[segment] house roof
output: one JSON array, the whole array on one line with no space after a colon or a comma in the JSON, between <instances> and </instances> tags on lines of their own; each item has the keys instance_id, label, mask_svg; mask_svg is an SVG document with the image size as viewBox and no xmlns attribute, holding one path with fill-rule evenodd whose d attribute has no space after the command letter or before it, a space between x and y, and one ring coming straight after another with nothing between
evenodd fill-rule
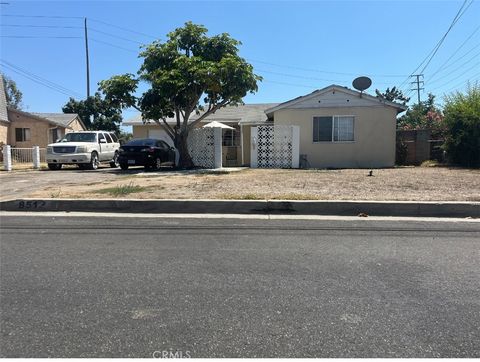
<instances>
[{"instance_id":1,"label":"house roof","mask_svg":"<svg viewBox=\"0 0 480 362\"><path fill-rule=\"evenodd\" d=\"M83 123L77 114L50 113L34 113L26 112L8 107L8 112L15 112L28 117L36 119L40 121L47 122L55 126L63 127L64 128L68 128L69 124L78 117L78 119L81 123L84 128L85 128Z\"/></svg>"},{"instance_id":2,"label":"house roof","mask_svg":"<svg viewBox=\"0 0 480 362\"><path fill-rule=\"evenodd\" d=\"M78 115L79 114L73 113L39 113L35 112L30 114L46 119L52 123L67 128L70 124L72 122L76 119L78 118L84 129L85 128L87 128L85 126Z\"/></svg>"},{"instance_id":3,"label":"house roof","mask_svg":"<svg viewBox=\"0 0 480 362\"><path fill-rule=\"evenodd\" d=\"M377 104L395 108L398 113L405 111L408 107L398 103L388 101L382 98L372 96L366 93L360 92L338 85L330 85L330 86L317 90L316 90L309 94L302 96L297 97L291 100L278 104L278 105L268 109L264 112L268 115L272 115L276 111L293 106L298 103L334 90L348 94L354 96L360 97L364 99L369 101L379 103Z\"/></svg>"},{"instance_id":4,"label":"house roof","mask_svg":"<svg viewBox=\"0 0 480 362\"><path fill-rule=\"evenodd\" d=\"M0 73L0 121L9 122L8 118L7 105L6 96L6 92L4 86L3 77Z\"/></svg>"},{"instance_id":5,"label":"house roof","mask_svg":"<svg viewBox=\"0 0 480 362\"><path fill-rule=\"evenodd\" d=\"M245 124L256 123L262 123L267 121L267 115L265 114L265 110L277 106L279 103L263 103L261 104L247 104L235 106L228 106L220 109L203 120L201 121L207 123L214 121L225 123ZM137 114L137 115L123 122L122 125L141 125L145 124L142 119L141 114ZM190 117L191 122L198 119L202 113L198 115L195 114ZM176 123L176 118L168 118L167 122L172 124ZM151 122L147 121L146 125Z\"/></svg>"}]
</instances>

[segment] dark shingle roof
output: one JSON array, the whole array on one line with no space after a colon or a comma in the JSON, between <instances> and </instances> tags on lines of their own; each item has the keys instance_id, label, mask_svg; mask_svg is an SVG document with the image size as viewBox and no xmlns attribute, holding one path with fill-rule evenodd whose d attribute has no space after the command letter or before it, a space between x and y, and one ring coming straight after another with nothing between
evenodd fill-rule
<instances>
[{"instance_id":1,"label":"dark shingle roof","mask_svg":"<svg viewBox=\"0 0 480 362\"><path fill-rule=\"evenodd\" d=\"M264 110L277 106L279 103L263 103L261 104L247 104L235 106L228 106L220 109L202 121L206 123L213 121L232 123L258 123L267 121L267 116ZM139 114L123 122L123 125L139 125L143 124L141 114ZM193 114L189 120L193 121L199 118L201 114L199 115ZM169 118L166 122L173 123L177 121L173 118Z\"/></svg>"},{"instance_id":2,"label":"dark shingle roof","mask_svg":"<svg viewBox=\"0 0 480 362\"><path fill-rule=\"evenodd\" d=\"M30 113L39 117L44 118L56 124L64 127L68 127L68 125L79 115L72 113L36 113L32 112Z\"/></svg>"}]
</instances>

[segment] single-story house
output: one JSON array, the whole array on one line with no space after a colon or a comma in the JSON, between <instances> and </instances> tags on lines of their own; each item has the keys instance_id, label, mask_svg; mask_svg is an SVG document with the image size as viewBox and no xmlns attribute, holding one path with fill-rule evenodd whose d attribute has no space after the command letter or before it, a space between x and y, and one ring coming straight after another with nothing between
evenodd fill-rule
<instances>
[{"instance_id":1,"label":"single-story house","mask_svg":"<svg viewBox=\"0 0 480 362\"><path fill-rule=\"evenodd\" d=\"M389 167L395 164L396 118L398 114L406 110L406 106L337 85L331 85L327 87L282 103L264 104L248 104L223 108L205 119L205 124L215 120L235 128L232 130L223 130L223 142L224 166L250 165L250 154L254 142L251 138L251 127L265 125L290 125L299 127L299 153L304 165L314 168L358 168ZM122 123L133 127L133 137L138 138L147 137L164 139L171 144L172 143L165 131L156 123L142 120L140 115ZM167 119L170 124L175 125L175 119ZM192 116L193 121L199 116Z\"/></svg>"},{"instance_id":2,"label":"single-story house","mask_svg":"<svg viewBox=\"0 0 480 362\"><path fill-rule=\"evenodd\" d=\"M87 130L78 114L48 113L29 113L14 109L8 108L8 114L9 126L6 143L13 147L28 148L35 146L46 147L48 143L53 143L64 135L69 132Z\"/></svg>"},{"instance_id":3,"label":"single-story house","mask_svg":"<svg viewBox=\"0 0 480 362\"><path fill-rule=\"evenodd\" d=\"M42 148L62 137L69 132L86 130L85 125L77 114L53 113L31 113L11 108L7 106L5 91L2 80L0 75L0 144L8 144L13 147L24 148L29 148L35 146L39 146Z\"/></svg>"}]
</instances>

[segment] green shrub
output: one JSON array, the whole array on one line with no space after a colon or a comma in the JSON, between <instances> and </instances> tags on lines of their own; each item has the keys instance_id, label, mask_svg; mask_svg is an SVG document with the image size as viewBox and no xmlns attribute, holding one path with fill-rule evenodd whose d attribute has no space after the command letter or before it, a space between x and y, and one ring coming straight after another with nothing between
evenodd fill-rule
<instances>
[{"instance_id":1,"label":"green shrub","mask_svg":"<svg viewBox=\"0 0 480 362\"><path fill-rule=\"evenodd\" d=\"M466 94L458 92L453 93L445 98L444 121L446 131L444 147L447 153L447 156L450 162L464 166L471 167L480 167L480 87L477 82L474 86L468 85Z\"/></svg>"}]
</instances>

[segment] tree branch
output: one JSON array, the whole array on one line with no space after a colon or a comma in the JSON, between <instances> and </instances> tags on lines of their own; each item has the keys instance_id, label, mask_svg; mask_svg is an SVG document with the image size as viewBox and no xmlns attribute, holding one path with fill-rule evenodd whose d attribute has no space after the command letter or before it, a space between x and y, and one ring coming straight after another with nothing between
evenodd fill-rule
<instances>
[{"instance_id":1,"label":"tree branch","mask_svg":"<svg viewBox=\"0 0 480 362\"><path fill-rule=\"evenodd\" d=\"M210 103L208 110L197 119L190 124L190 128L192 128L204 119L208 117L209 115L213 114L217 110L224 106L228 105L231 102L229 101L223 101L213 106Z\"/></svg>"},{"instance_id":2,"label":"tree branch","mask_svg":"<svg viewBox=\"0 0 480 362\"><path fill-rule=\"evenodd\" d=\"M173 129L167 122L165 118L160 119L163 123L160 122L160 120L155 120L156 123L163 128L173 141L175 141L175 133Z\"/></svg>"}]
</instances>

